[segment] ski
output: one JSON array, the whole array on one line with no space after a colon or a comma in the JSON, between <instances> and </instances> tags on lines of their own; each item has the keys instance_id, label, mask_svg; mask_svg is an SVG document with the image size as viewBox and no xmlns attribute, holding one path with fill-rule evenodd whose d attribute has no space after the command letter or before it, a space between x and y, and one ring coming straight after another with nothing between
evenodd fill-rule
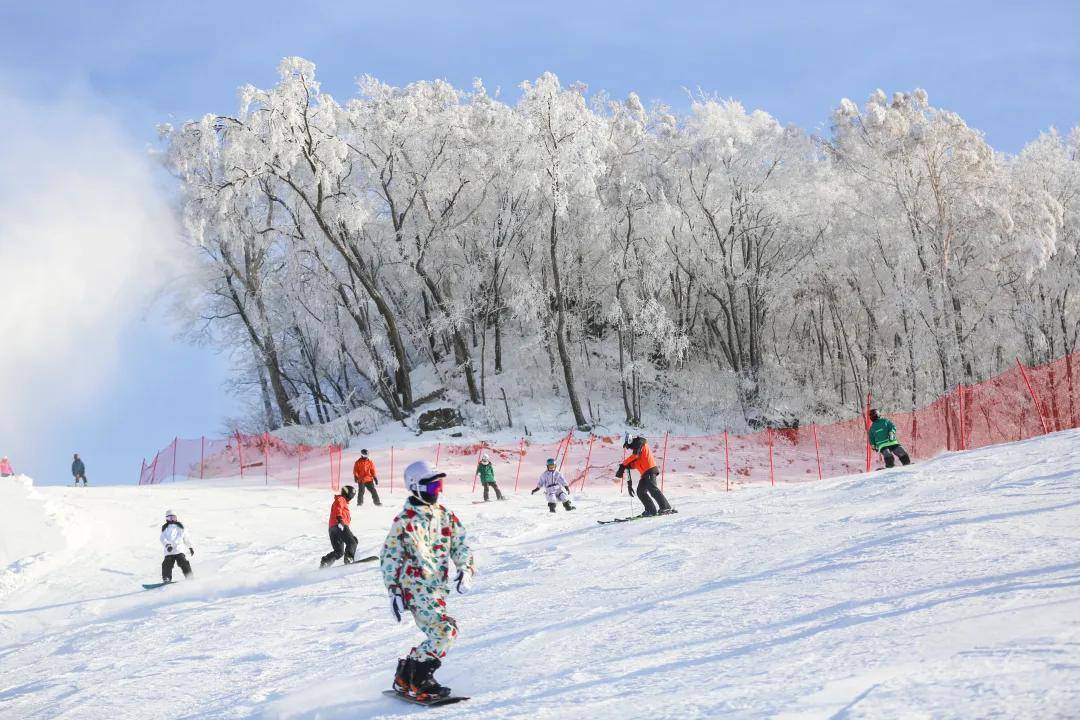
<instances>
[{"instance_id":1,"label":"ski","mask_svg":"<svg viewBox=\"0 0 1080 720\"><path fill-rule=\"evenodd\" d=\"M666 512L661 512L654 515L637 515L621 518L616 518L608 520L597 520L598 524L606 524L628 522L634 520L661 517L677 513L678 511L674 509Z\"/></svg>"},{"instance_id":2,"label":"ski","mask_svg":"<svg viewBox=\"0 0 1080 720\"><path fill-rule=\"evenodd\" d=\"M382 693L388 697L392 697L414 704L429 707L435 707L452 704L464 701L469 699L469 697L463 696L451 696L443 698L435 698L428 700L422 700L399 692L395 690L386 690Z\"/></svg>"}]
</instances>

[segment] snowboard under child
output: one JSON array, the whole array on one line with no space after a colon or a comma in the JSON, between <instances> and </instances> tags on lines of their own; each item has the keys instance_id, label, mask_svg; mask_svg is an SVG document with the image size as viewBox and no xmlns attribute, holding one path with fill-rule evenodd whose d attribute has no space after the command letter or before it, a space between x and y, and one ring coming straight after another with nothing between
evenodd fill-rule
<instances>
[{"instance_id":1,"label":"snowboard under child","mask_svg":"<svg viewBox=\"0 0 1080 720\"><path fill-rule=\"evenodd\" d=\"M446 611L446 599L452 589L464 594L471 588L474 571L474 558L468 543L465 530L457 516L437 501L445 475L423 460L410 464L405 470L405 484L409 494L402 511L394 518L383 547L380 560L383 577L389 596L391 613L395 621L400 623L408 610L426 639L398 661L392 688L400 694L422 701L449 697L450 689L439 684L433 676L458 634L457 622ZM456 574L449 574L452 560Z\"/></svg>"},{"instance_id":2,"label":"snowboard under child","mask_svg":"<svg viewBox=\"0 0 1080 720\"><path fill-rule=\"evenodd\" d=\"M348 564L353 562L358 541L350 529L351 515L349 504L354 495L354 488L350 485L345 485L333 500L328 520L329 530L329 537L332 548L331 552L323 556L320 561L320 568L328 567L344 556L344 562Z\"/></svg>"},{"instance_id":3,"label":"snowboard under child","mask_svg":"<svg viewBox=\"0 0 1080 720\"><path fill-rule=\"evenodd\" d=\"M546 460L546 470L539 478L536 486L529 494L534 494L540 490L545 490L549 511L555 514L557 502L561 502L566 511L577 509L570 503L569 486L565 478L556 468L556 462L552 457Z\"/></svg>"},{"instance_id":4,"label":"snowboard under child","mask_svg":"<svg viewBox=\"0 0 1080 720\"><path fill-rule=\"evenodd\" d=\"M487 453L482 453L475 474L479 477L483 490L483 501L489 502L489 491L493 489L497 500L505 500L495 480L494 467L491 462L490 457Z\"/></svg>"},{"instance_id":5,"label":"snowboard under child","mask_svg":"<svg viewBox=\"0 0 1080 720\"><path fill-rule=\"evenodd\" d=\"M643 516L651 516L676 512L671 506L656 483L659 472L655 459L645 439L641 436L630 439L628 436L623 445L624 449L630 450L631 454L621 462L615 476L621 479L627 470L636 470L639 474L637 496L644 506ZM627 487L629 494L634 495L632 478L627 476Z\"/></svg>"},{"instance_id":6,"label":"snowboard under child","mask_svg":"<svg viewBox=\"0 0 1080 720\"><path fill-rule=\"evenodd\" d=\"M193 544L183 524L179 522L177 517L172 510L167 510L165 516L165 522L162 526L159 539L163 547L164 557L161 568L163 583L172 583L172 573L174 565L178 564L185 578L190 579L193 575L192 568L182 548L186 547L189 555L194 556Z\"/></svg>"},{"instance_id":7,"label":"snowboard under child","mask_svg":"<svg viewBox=\"0 0 1080 720\"><path fill-rule=\"evenodd\" d=\"M868 414L871 424L868 430L868 440L875 451L879 452L884 460L886 469L894 467L894 456L899 459L902 465L908 465L911 461L909 455L896 438L897 431L894 423L888 419L881 417L876 409L871 409Z\"/></svg>"}]
</instances>

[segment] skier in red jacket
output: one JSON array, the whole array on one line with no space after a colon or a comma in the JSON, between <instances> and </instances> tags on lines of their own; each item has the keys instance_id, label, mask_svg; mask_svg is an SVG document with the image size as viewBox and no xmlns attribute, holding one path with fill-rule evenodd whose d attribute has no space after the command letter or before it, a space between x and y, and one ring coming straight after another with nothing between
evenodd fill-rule
<instances>
[{"instance_id":1,"label":"skier in red jacket","mask_svg":"<svg viewBox=\"0 0 1080 720\"><path fill-rule=\"evenodd\" d=\"M636 495L644 506L643 516L651 516L676 512L671 506L656 483L659 471L654 457L643 436L625 440L623 447L632 453L622 461L616 473L616 478L621 478L627 470L636 470L640 474ZM627 481L628 493L634 494L632 478L628 476Z\"/></svg>"},{"instance_id":2,"label":"skier in red jacket","mask_svg":"<svg viewBox=\"0 0 1080 720\"><path fill-rule=\"evenodd\" d=\"M333 550L321 558L320 567L328 567L344 556L345 565L353 562L358 541L349 526L351 522L351 516L349 504L354 495L354 487L346 484L334 498L329 515L329 537Z\"/></svg>"}]
</instances>

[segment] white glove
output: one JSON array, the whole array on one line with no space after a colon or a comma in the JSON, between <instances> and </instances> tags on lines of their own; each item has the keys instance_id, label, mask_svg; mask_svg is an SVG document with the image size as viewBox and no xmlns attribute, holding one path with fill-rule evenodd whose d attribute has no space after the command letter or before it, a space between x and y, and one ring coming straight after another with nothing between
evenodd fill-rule
<instances>
[{"instance_id":1,"label":"white glove","mask_svg":"<svg viewBox=\"0 0 1080 720\"><path fill-rule=\"evenodd\" d=\"M473 582L473 574L472 570L459 570L454 581L455 590L460 594L465 594L471 590Z\"/></svg>"},{"instance_id":2,"label":"white glove","mask_svg":"<svg viewBox=\"0 0 1080 720\"><path fill-rule=\"evenodd\" d=\"M401 622L405 612L405 604L403 596L400 589L395 587L390 589L389 593L390 597L392 614L396 622Z\"/></svg>"}]
</instances>

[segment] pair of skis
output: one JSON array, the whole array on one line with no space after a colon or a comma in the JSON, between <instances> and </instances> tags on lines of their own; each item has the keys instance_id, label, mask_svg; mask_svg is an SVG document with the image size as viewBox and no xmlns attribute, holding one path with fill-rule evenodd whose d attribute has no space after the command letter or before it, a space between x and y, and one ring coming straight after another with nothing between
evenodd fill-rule
<instances>
[{"instance_id":1,"label":"pair of skis","mask_svg":"<svg viewBox=\"0 0 1080 720\"><path fill-rule=\"evenodd\" d=\"M677 513L679 511L673 509L668 512L664 512L651 515L637 515L621 518L616 518L608 520L597 520L598 524L605 525L603 524L622 523L642 519L655 518Z\"/></svg>"}]
</instances>

